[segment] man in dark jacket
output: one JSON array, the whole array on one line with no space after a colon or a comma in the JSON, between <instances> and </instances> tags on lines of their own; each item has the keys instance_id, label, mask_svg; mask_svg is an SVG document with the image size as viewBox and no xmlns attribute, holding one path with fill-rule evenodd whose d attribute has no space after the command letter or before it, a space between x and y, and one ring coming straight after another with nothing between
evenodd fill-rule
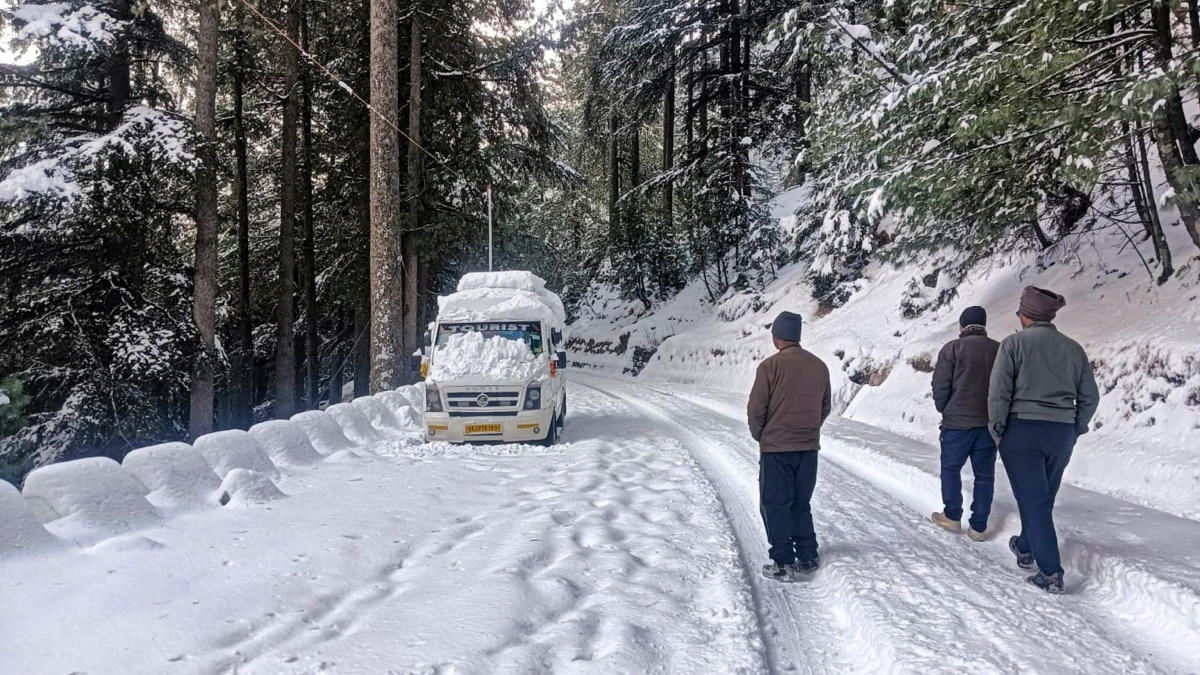
<instances>
[{"instance_id":1,"label":"man in dark jacket","mask_svg":"<svg viewBox=\"0 0 1200 675\"><path fill-rule=\"evenodd\" d=\"M821 427L831 412L831 391L828 368L822 360L800 347L801 317L791 312L782 312L771 326L774 344L778 352L760 364L748 403L748 419L751 435L760 445L760 486L761 510L770 547L769 556L773 562L763 566L763 575L779 581L795 581L797 574L813 573L819 565L818 547L810 505L816 482Z\"/></svg>"},{"instance_id":2,"label":"man in dark jacket","mask_svg":"<svg viewBox=\"0 0 1200 675\"><path fill-rule=\"evenodd\" d=\"M933 514L931 518L936 525L954 532L960 531L963 508L961 472L969 458L974 476L974 486L968 535L974 541L984 541L993 498L995 478L996 444L988 429L988 393L989 379L1000 343L987 337L986 326L987 315L984 307L974 306L966 309L960 316L960 337L946 344L939 353L932 380L933 397L936 409L942 414L941 434L941 487L944 510Z\"/></svg>"},{"instance_id":3,"label":"man in dark jacket","mask_svg":"<svg viewBox=\"0 0 1200 675\"><path fill-rule=\"evenodd\" d=\"M1066 303L1061 295L1029 285L1022 293L1018 314L1023 330L1003 340L990 378L989 416L992 433L999 439L999 452L1009 477L1020 514L1022 532L1008 543L1022 569L1039 569L1028 581L1049 593L1064 593L1063 572L1053 518L1054 502L1078 436L1085 433L1099 403L1099 394L1089 359L1080 344L1061 334L1051 321Z\"/></svg>"}]
</instances>

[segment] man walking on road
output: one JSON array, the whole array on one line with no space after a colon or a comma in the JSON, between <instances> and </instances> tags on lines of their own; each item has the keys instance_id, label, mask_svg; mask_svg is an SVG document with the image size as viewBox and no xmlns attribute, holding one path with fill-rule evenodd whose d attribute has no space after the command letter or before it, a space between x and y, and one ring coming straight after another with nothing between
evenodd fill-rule
<instances>
[{"instance_id":1,"label":"man walking on road","mask_svg":"<svg viewBox=\"0 0 1200 675\"><path fill-rule=\"evenodd\" d=\"M1022 569L1039 569L1028 581L1052 594L1064 594L1063 571L1053 519L1054 502L1078 436L1085 433L1099 403L1099 394L1089 359L1080 344L1061 334L1051 321L1066 303L1061 295L1029 285L1022 293L1018 314L1023 330L1006 338L1001 344L991 377L988 407L991 431L999 440L999 449L1019 510L1022 528L1021 534L1011 538L1009 545Z\"/></svg>"},{"instance_id":2,"label":"man walking on road","mask_svg":"<svg viewBox=\"0 0 1200 675\"><path fill-rule=\"evenodd\" d=\"M996 444L988 428L988 387L999 344L987 336L986 327L987 315L984 307L974 306L966 309L960 316L960 337L944 345L938 356L932 380L933 399L938 412L942 413L940 438L941 448L941 490L944 507L943 511L933 513L931 519L936 525L953 532L960 532L963 507L961 472L969 458L974 476L974 486L968 535L973 541L984 541L993 499L995 478Z\"/></svg>"},{"instance_id":3,"label":"man walking on road","mask_svg":"<svg viewBox=\"0 0 1200 675\"><path fill-rule=\"evenodd\" d=\"M785 311L778 316L772 326L773 341L778 353L760 363L749 399L748 418L751 435L760 445L760 487L761 509L770 548L769 553L772 563L763 566L763 574L771 579L787 582L796 580L797 574L813 573L819 566L818 547L810 505L816 482L821 427L831 412L831 391L828 368L822 360L800 347L802 321L799 315Z\"/></svg>"}]
</instances>

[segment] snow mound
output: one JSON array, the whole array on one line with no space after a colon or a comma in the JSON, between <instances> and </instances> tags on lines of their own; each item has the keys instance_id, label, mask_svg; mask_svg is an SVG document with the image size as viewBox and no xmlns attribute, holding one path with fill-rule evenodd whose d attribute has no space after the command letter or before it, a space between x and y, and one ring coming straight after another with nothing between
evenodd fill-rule
<instances>
[{"instance_id":1,"label":"snow mound","mask_svg":"<svg viewBox=\"0 0 1200 675\"><path fill-rule=\"evenodd\" d=\"M122 463L122 467L137 479L149 492L147 499L156 506L163 508L178 508L216 503L216 493L220 486L220 480L199 452L186 443L174 442L141 448L128 453Z\"/></svg>"},{"instance_id":2,"label":"snow mound","mask_svg":"<svg viewBox=\"0 0 1200 675\"><path fill-rule=\"evenodd\" d=\"M102 555L132 553L136 554L150 551L155 551L167 548L165 544L151 538L139 535L129 535L108 539L92 547L88 552Z\"/></svg>"},{"instance_id":3,"label":"snow mound","mask_svg":"<svg viewBox=\"0 0 1200 675\"><path fill-rule=\"evenodd\" d=\"M565 324L566 315L561 299L555 294L547 289L544 280L529 271L502 271L500 272L482 272L465 274L460 280L456 290L461 293L491 289L498 290L513 290L534 295L553 312L559 324ZM499 318L519 318L517 317L495 317Z\"/></svg>"},{"instance_id":4,"label":"snow mound","mask_svg":"<svg viewBox=\"0 0 1200 675\"><path fill-rule=\"evenodd\" d=\"M244 506L267 503L281 499L287 496L265 475L255 471L242 468L233 468L226 476L220 487L220 501L221 505Z\"/></svg>"},{"instance_id":5,"label":"snow mound","mask_svg":"<svg viewBox=\"0 0 1200 675\"><path fill-rule=\"evenodd\" d=\"M110 534L123 533L159 518L158 512L145 498L149 490L111 458L93 457L39 467L26 477L23 493L33 515L45 524L54 522L52 529L68 537L83 536L95 532Z\"/></svg>"},{"instance_id":6,"label":"snow mound","mask_svg":"<svg viewBox=\"0 0 1200 675\"><path fill-rule=\"evenodd\" d=\"M399 391L386 391L378 394L374 397L392 412L402 429L419 431L422 426L422 417L419 411L425 409L423 400L419 408Z\"/></svg>"},{"instance_id":7,"label":"snow mound","mask_svg":"<svg viewBox=\"0 0 1200 675\"><path fill-rule=\"evenodd\" d=\"M351 404L367 418L371 425L381 432L401 432L405 430L400 421L390 408L380 401L377 396L367 396L354 399Z\"/></svg>"},{"instance_id":8,"label":"snow mound","mask_svg":"<svg viewBox=\"0 0 1200 675\"><path fill-rule=\"evenodd\" d=\"M537 358L523 341L513 340L498 336L486 338L480 333L473 332L450 335L446 344L435 351L429 373L429 379L436 382L449 382L465 379L476 381L525 381L549 375L546 362Z\"/></svg>"},{"instance_id":9,"label":"snow mound","mask_svg":"<svg viewBox=\"0 0 1200 675\"><path fill-rule=\"evenodd\" d=\"M232 469L245 469L261 473L275 479L279 478L279 472L267 453L249 432L238 430L229 430L203 435L194 442L195 447L219 477L227 476Z\"/></svg>"},{"instance_id":10,"label":"snow mound","mask_svg":"<svg viewBox=\"0 0 1200 675\"><path fill-rule=\"evenodd\" d=\"M294 421L280 420L273 420L257 424L251 427L249 432L266 451L274 464L278 466L307 466L320 462L322 458L303 428Z\"/></svg>"},{"instance_id":11,"label":"snow mound","mask_svg":"<svg viewBox=\"0 0 1200 675\"><path fill-rule=\"evenodd\" d=\"M421 382L414 385L410 385L401 387L394 392L398 394L406 400L412 407L418 411L424 410L425 406L425 383ZM386 395L392 392L385 392ZM385 399L385 403L389 402Z\"/></svg>"},{"instance_id":12,"label":"snow mound","mask_svg":"<svg viewBox=\"0 0 1200 675\"><path fill-rule=\"evenodd\" d=\"M294 415L290 420L304 432L316 451L323 455L329 455L342 450L350 449L355 445L346 435L338 423L329 413L322 411L306 411Z\"/></svg>"},{"instance_id":13,"label":"snow mound","mask_svg":"<svg viewBox=\"0 0 1200 675\"><path fill-rule=\"evenodd\" d=\"M0 557L45 546L53 542L52 536L46 531L29 510L27 505L20 492L16 487L6 481L0 480L0 522L3 528L0 534Z\"/></svg>"},{"instance_id":14,"label":"snow mound","mask_svg":"<svg viewBox=\"0 0 1200 675\"><path fill-rule=\"evenodd\" d=\"M362 412L351 403L340 403L328 407L326 411L337 423L348 438L354 443L360 445L369 445L385 440L385 436L376 429Z\"/></svg>"},{"instance_id":15,"label":"snow mound","mask_svg":"<svg viewBox=\"0 0 1200 675\"><path fill-rule=\"evenodd\" d=\"M556 298L554 304L548 304L543 296L531 292L513 289L479 288L438 297L439 310L438 321L443 322L469 322L506 320L515 321L544 321L554 326L564 326L566 318L561 301Z\"/></svg>"}]
</instances>

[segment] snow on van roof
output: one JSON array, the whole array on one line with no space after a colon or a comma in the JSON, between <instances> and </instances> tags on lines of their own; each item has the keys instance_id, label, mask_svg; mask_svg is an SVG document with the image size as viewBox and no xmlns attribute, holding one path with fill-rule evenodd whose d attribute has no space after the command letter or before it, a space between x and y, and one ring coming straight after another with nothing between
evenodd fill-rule
<instances>
[{"instance_id":1,"label":"snow on van roof","mask_svg":"<svg viewBox=\"0 0 1200 675\"><path fill-rule=\"evenodd\" d=\"M546 288L545 281L530 271L500 271L498 272L486 272L468 273L460 279L457 289L459 293L489 289L495 290L506 289L534 294L553 311L559 323L565 323L566 315L561 299L554 293Z\"/></svg>"},{"instance_id":2,"label":"snow on van roof","mask_svg":"<svg viewBox=\"0 0 1200 675\"><path fill-rule=\"evenodd\" d=\"M566 322L565 310L561 301L554 293L545 289L544 281L528 272L467 273L459 283L458 292L438 298L439 306L439 321L541 320L555 326L563 326Z\"/></svg>"}]
</instances>

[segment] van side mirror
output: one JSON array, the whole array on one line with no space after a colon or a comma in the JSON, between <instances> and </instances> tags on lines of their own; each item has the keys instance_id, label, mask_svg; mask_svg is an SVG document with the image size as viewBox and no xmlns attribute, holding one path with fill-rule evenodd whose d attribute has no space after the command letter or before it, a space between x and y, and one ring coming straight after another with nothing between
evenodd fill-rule
<instances>
[{"instance_id":1,"label":"van side mirror","mask_svg":"<svg viewBox=\"0 0 1200 675\"><path fill-rule=\"evenodd\" d=\"M426 332L423 337L422 345L426 348L432 347L432 341L430 333Z\"/></svg>"},{"instance_id":2,"label":"van side mirror","mask_svg":"<svg viewBox=\"0 0 1200 675\"><path fill-rule=\"evenodd\" d=\"M412 372L420 372L423 359L423 356L420 354L415 354L411 356L410 365Z\"/></svg>"},{"instance_id":3,"label":"van side mirror","mask_svg":"<svg viewBox=\"0 0 1200 675\"><path fill-rule=\"evenodd\" d=\"M568 367L567 354L565 351L559 351L557 354L557 367L560 369L564 369Z\"/></svg>"},{"instance_id":4,"label":"van side mirror","mask_svg":"<svg viewBox=\"0 0 1200 675\"><path fill-rule=\"evenodd\" d=\"M557 328L553 328L551 331L551 336L552 342L556 345L560 345L563 339L563 334L561 330Z\"/></svg>"}]
</instances>

